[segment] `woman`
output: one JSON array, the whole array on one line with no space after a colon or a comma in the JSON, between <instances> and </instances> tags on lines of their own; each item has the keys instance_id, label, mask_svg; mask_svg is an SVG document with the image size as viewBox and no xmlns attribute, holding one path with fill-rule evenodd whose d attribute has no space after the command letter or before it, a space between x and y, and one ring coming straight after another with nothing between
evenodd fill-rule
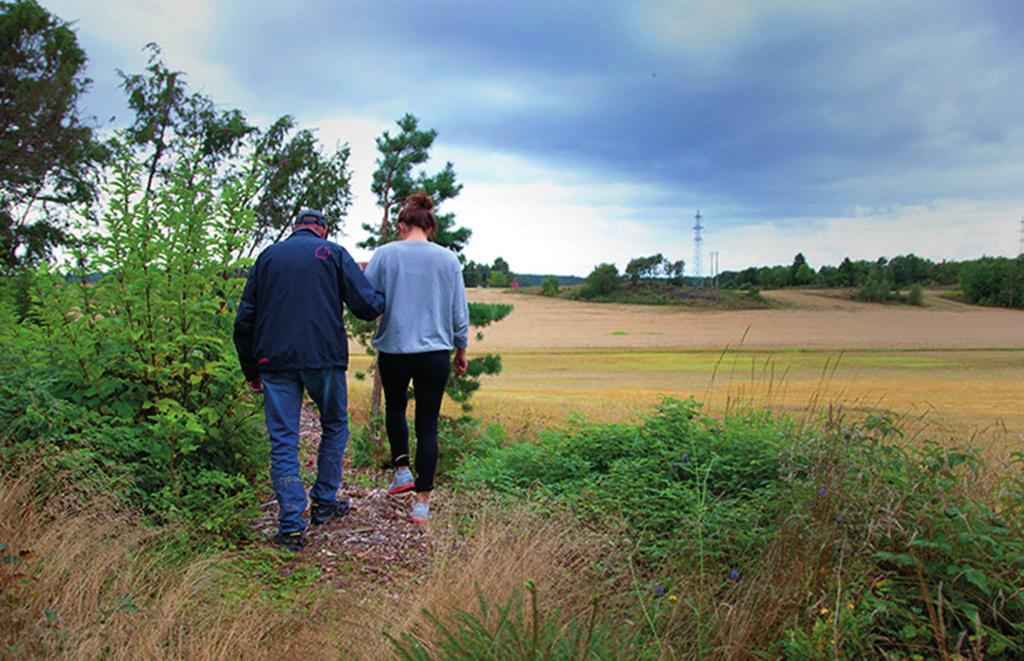
<instances>
[{"instance_id":1,"label":"woman","mask_svg":"<svg viewBox=\"0 0 1024 661\"><path fill-rule=\"evenodd\" d=\"M468 312L460 262L452 252L428 241L436 229L432 199L421 190L406 199L397 224L400 240L378 248L366 269L366 276L375 287L385 293L385 310L372 344L378 351L378 366L385 398L385 420L395 474L389 488L389 495L415 489L416 494L410 517L413 522L424 523L430 520L429 503L438 457L438 418L449 371L449 359L454 348L453 366L456 376L461 376L467 368ZM406 413L410 379L413 385L416 399L415 424L417 443L415 462L416 478L410 470L409 437Z\"/></svg>"}]
</instances>

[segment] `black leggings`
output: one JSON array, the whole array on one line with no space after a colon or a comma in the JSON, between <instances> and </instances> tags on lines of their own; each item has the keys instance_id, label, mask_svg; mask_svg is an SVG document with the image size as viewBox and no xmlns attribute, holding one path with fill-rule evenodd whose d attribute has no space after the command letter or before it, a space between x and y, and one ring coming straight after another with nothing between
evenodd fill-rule
<instances>
[{"instance_id":1,"label":"black leggings","mask_svg":"<svg viewBox=\"0 0 1024 661\"><path fill-rule=\"evenodd\" d=\"M409 432L406 416L409 384L412 380L416 399L415 424L417 443L415 462L417 473L415 489L418 493L432 491L438 458L438 421L442 400L450 369L449 361L450 353L446 349L424 353L400 354L379 353L378 362L385 398L385 422L392 455L392 466L397 467L409 465Z\"/></svg>"}]
</instances>

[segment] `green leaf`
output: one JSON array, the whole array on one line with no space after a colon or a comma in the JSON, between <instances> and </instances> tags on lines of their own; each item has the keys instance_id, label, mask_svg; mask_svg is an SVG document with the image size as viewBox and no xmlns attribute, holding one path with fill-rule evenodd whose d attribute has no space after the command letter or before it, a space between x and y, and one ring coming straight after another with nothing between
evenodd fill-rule
<instances>
[{"instance_id":1,"label":"green leaf","mask_svg":"<svg viewBox=\"0 0 1024 661\"><path fill-rule=\"evenodd\" d=\"M973 585L983 592L986 597L991 596L991 587L988 579L984 573L973 567L965 567L963 571L965 578Z\"/></svg>"}]
</instances>

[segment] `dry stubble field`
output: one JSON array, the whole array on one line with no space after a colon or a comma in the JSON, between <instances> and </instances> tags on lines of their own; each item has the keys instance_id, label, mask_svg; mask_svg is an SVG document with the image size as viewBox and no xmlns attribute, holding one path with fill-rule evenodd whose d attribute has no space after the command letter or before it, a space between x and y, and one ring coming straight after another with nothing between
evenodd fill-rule
<instances>
[{"instance_id":1,"label":"dry stubble field","mask_svg":"<svg viewBox=\"0 0 1024 661\"><path fill-rule=\"evenodd\" d=\"M583 303L481 288L470 292L470 301L514 303L513 315L485 332L485 340L472 346L470 351L501 353L505 372L487 380L475 399L477 415L501 422L507 429L527 431L563 422L574 412L602 422L628 419L666 395L701 399L713 412L744 404L767 405L799 415L834 403L859 412L886 409L908 417L912 431L940 439L976 435L976 443L1019 448L1024 437L1024 312L963 305L928 295L926 308L858 303L817 292L790 291L766 293L785 307L779 309L739 311L697 311L675 307ZM352 397L357 419L367 397L368 385L352 381ZM355 369L366 365L365 359L357 358Z\"/></svg>"}]
</instances>

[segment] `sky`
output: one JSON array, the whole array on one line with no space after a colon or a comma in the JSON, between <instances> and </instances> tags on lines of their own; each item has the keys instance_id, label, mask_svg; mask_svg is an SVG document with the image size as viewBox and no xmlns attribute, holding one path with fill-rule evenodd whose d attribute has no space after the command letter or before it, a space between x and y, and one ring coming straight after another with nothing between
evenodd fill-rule
<instances>
[{"instance_id":1,"label":"sky","mask_svg":"<svg viewBox=\"0 0 1024 661\"><path fill-rule=\"evenodd\" d=\"M465 256L486 263L502 255L516 272L586 275L597 263L612 262L622 270L631 257L660 253L696 271L692 228L698 208L704 223L703 275L709 272L708 251L718 251L721 270L790 262L801 251L812 266L912 252L937 260L1018 253L1024 207L1024 4L1016 0L811 2L807 1L538 1L498 2L294 0L287 2L224 0L41 0L49 10L74 24L94 82L83 106L106 127L121 126L129 120L116 71L141 72L146 62L145 43L158 42L170 67L186 72L189 86L265 125L285 113L317 131L324 145L350 144L355 198L339 241L362 259L360 223L379 219L369 185L376 155L373 139L408 111L439 132L428 171L452 162L464 189L443 207L474 232Z\"/></svg>"}]
</instances>

